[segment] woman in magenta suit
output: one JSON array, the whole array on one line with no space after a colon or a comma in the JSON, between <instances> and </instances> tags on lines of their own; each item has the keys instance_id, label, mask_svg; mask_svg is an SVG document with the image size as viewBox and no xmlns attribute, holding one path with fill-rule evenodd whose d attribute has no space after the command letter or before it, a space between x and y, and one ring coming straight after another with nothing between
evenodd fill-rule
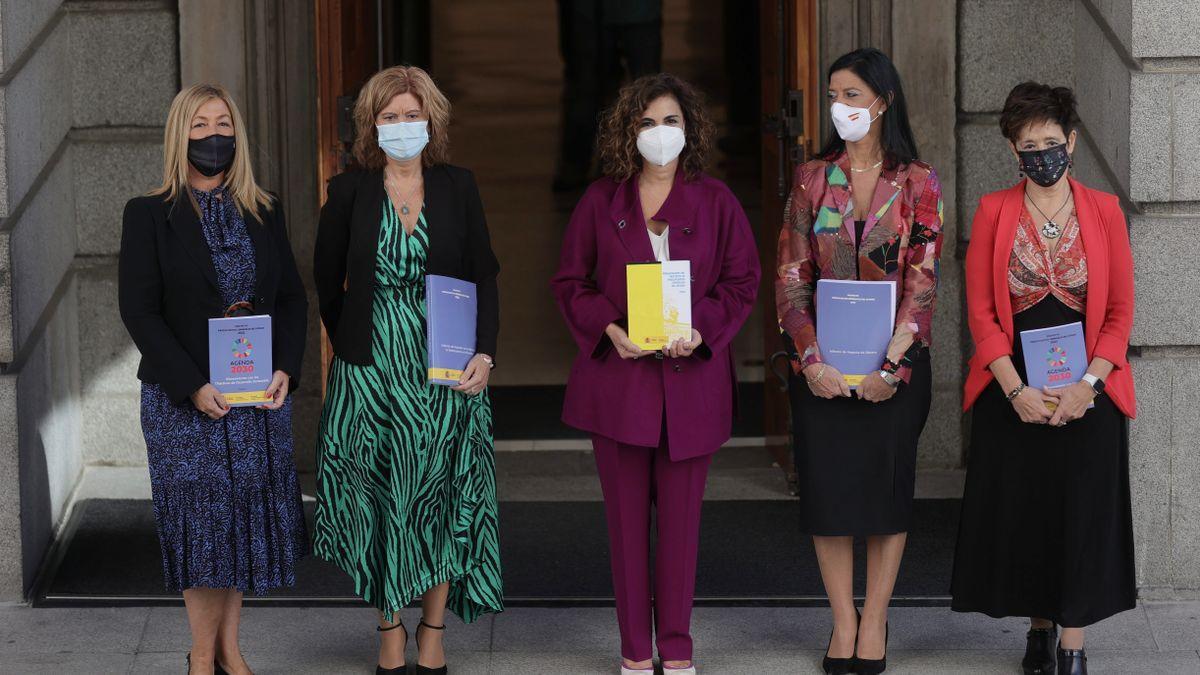
<instances>
[{"instance_id":1,"label":"woman in magenta suit","mask_svg":"<svg viewBox=\"0 0 1200 675\"><path fill-rule=\"evenodd\" d=\"M564 238L559 269L552 282L558 305L579 348L568 382L563 422L591 433L606 508L624 673L652 671L652 640L667 672L693 674L690 622L695 576L701 502L711 455L729 438L735 406L735 365L730 343L750 313L761 275L754 239L742 207L726 185L702 172L712 132L699 96L689 84L669 74L644 76L626 87L605 119L599 141L605 176L591 185L576 208ZM631 342L626 332L626 264L681 259L691 262L692 339L676 341L659 351L645 351ZM651 510L656 508L657 552L653 576L648 564Z\"/></svg>"}]
</instances>

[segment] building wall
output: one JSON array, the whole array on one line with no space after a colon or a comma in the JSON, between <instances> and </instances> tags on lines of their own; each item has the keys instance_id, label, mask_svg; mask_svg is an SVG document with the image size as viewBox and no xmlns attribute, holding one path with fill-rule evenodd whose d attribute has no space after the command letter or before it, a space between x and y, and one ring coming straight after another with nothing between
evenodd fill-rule
<instances>
[{"instance_id":1,"label":"building wall","mask_svg":"<svg viewBox=\"0 0 1200 675\"><path fill-rule=\"evenodd\" d=\"M995 122L1009 87L1026 78L1074 87L1084 123L1075 158L1076 175L1087 184L1120 195L1128 216L1135 268L1136 306L1130 363L1138 386L1139 416L1130 426L1130 463L1139 589L1144 597L1179 597L1200 595L1200 422L1195 414L1200 380L1200 280L1193 265L1200 249L1200 127L1200 44L1193 38L1200 27L1200 4L1187 0L959 0L959 197L963 224L968 224L980 195L1016 182L1016 168ZM969 241L969 225L962 230L962 243Z\"/></svg>"},{"instance_id":2,"label":"building wall","mask_svg":"<svg viewBox=\"0 0 1200 675\"><path fill-rule=\"evenodd\" d=\"M103 429L105 395L90 396L111 364L129 362L127 343L108 353L96 352L101 336L95 329L116 316L115 294L100 289L116 274L112 263L124 199L152 187L157 171L147 171L147 157L157 155L163 114L178 85L175 4L158 0L112 2L0 0L0 218L0 420L10 432L0 439L0 475L13 487L0 502L0 600L18 600L32 581L85 462L111 460L97 447L95 429ZM94 274L108 265L108 274Z\"/></svg>"}]
</instances>

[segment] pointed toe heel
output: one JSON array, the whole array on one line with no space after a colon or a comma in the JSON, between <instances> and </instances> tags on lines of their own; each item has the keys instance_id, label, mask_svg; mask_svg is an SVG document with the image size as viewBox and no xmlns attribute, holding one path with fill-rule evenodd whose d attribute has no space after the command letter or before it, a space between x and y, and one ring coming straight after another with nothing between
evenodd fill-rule
<instances>
[{"instance_id":1,"label":"pointed toe heel","mask_svg":"<svg viewBox=\"0 0 1200 675\"><path fill-rule=\"evenodd\" d=\"M857 648L851 670L858 675L878 675L884 672L887 666L886 652L890 636L890 625L885 623L885 655L879 659L864 659L857 656Z\"/></svg>"},{"instance_id":2,"label":"pointed toe heel","mask_svg":"<svg viewBox=\"0 0 1200 675\"><path fill-rule=\"evenodd\" d=\"M415 675L448 675L448 670L447 664L436 668L424 667L418 663L415 670ZM425 622L423 617L418 625L415 635L419 643L419 633L422 628L430 630L444 631L446 625L434 626Z\"/></svg>"},{"instance_id":3,"label":"pointed toe heel","mask_svg":"<svg viewBox=\"0 0 1200 675\"><path fill-rule=\"evenodd\" d=\"M376 675L407 675L407 665L403 664L395 668L385 668L378 664L376 670ZM408 637L407 630L401 620L392 625L387 627L376 626L376 631L380 633L391 631L398 628L402 630L405 636L405 647L407 647Z\"/></svg>"}]
</instances>

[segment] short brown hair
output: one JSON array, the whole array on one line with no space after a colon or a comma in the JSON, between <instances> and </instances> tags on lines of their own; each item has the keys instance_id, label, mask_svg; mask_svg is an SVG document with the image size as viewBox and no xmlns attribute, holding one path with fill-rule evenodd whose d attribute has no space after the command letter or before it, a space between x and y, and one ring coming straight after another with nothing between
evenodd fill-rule
<instances>
[{"instance_id":1,"label":"short brown hair","mask_svg":"<svg viewBox=\"0 0 1200 675\"><path fill-rule=\"evenodd\" d=\"M1076 108L1076 101L1071 89L1067 87L1055 87L1030 81L1017 84L1011 91L1006 99L999 121L1001 131L1007 139L1015 144L1022 133L1029 125L1046 122L1057 123L1062 129L1065 137L1081 123Z\"/></svg>"},{"instance_id":2,"label":"short brown hair","mask_svg":"<svg viewBox=\"0 0 1200 675\"><path fill-rule=\"evenodd\" d=\"M626 180L641 171L642 162L637 146L638 126L644 112L651 102L664 95L673 97L679 104L684 117L685 145L680 156L680 164L687 178L694 178L705 169L714 128L705 111L703 98L691 84L671 74L661 73L643 76L622 88L614 105L605 113L598 140L601 163L604 174L618 181Z\"/></svg>"},{"instance_id":3,"label":"short brown hair","mask_svg":"<svg viewBox=\"0 0 1200 675\"><path fill-rule=\"evenodd\" d=\"M450 103L427 72L420 68L412 66L394 66L378 72L369 79L358 95L353 114L356 130L353 153L356 160L363 168L376 169L386 166L386 156L379 146L375 121L379 113L398 95L410 92L418 99L429 118L429 142L421 154L424 167L449 161L449 144L448 131L450 119Z\"/></svg>"}]
</instances>

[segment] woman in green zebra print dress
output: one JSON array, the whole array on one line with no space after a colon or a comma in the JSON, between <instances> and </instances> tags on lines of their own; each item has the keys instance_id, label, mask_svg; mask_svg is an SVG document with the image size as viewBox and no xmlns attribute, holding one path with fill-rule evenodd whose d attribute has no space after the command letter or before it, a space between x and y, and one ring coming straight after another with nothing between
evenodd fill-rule
<instances>
[{"instance_id":1,"label":"woman in green zebra print dress","mask_svg":"<svg viewBox=\"0 0 1200 675\"><path fill-rule=\"evenodd\" d=\"M448 105L423 70L398 67L379 72L365 87L356 106L358 160L369 170L341 174L330 182L318 232L314 265L322 316L334 348L318 439L318 494L313 551L351 575L357 593L380 611L381 645L377 673L404 673L407 632L397 613L420 595L423 615L417 631L418 675L446 672L441 636L447 607L469 624L484 613L502 611L502 603L491 411L486 389L498 324L495 277L498 267L490 248L477 189L469 172L445 164ZM427 383L425 275L449 275L476 282L479 310L476 354L455 388Z\"/></svg>"}]
</instances>

